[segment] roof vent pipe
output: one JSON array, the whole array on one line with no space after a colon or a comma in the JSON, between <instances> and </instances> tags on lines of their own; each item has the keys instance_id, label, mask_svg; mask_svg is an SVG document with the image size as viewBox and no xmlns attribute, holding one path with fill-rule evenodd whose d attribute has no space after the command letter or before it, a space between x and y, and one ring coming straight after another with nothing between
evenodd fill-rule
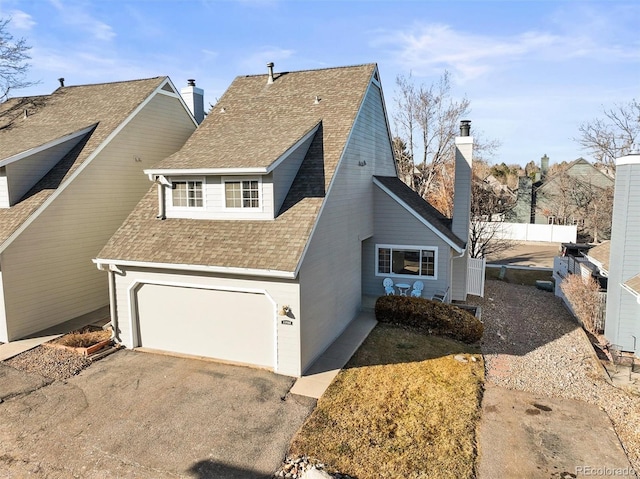
<instances>
[{"instance_id":1,"label":"roof vent pipe","mask_svg":"<svg viewBox=\"0 0 640 479\"><path fill-rule=\"evenodd\" d=\"M465 137L471 136L470 135L470 129L471 121L469 120L462 120L460 123L460 136Z\"/></svg>"},{"instance_id":2,"label":"roof vent pipe","mask_svg":"<svg viewBox=\"0 0 640 479\"><path fill-rule=\"evenodd\" d=\"M273 70L274 64L273 62L269 62L268 64L267 62L268 74L268 79L267 84L272 84L274 83Z\"/></svg>"},{"instance_id":3,"label":"roof vent pipe","mask_svg":"<svg viewBox=\"0 0 640 479\"><path fill-rule=\"evenodd\" d=\"M64 87L65 86L64 83L65 79L61 77L61 78L58 79L58 80L60 83L60 87Z\"/></svg>"}]
</instances>

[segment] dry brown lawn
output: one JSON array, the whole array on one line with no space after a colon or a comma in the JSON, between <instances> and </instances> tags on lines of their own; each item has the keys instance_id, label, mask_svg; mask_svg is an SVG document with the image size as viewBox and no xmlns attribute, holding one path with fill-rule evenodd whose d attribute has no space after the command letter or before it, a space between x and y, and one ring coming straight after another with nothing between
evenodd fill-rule
<instances>
[{"instance_id":1,"label":"dry brown lawn","mask_svg":"<svg viewBox=\"0 0 640 479\"><path fill-rule=\"evenodd\" d=\"M515 269L508 268L505 276L502 281L513 284L517 284L535 286L536 284L536 280L541 280L548 281L552 280L552 271ZM499 280L500 268L493 268L486 268L486 280Z\"/></svg>"},{"instance_id":2,"label":"dry brown lawn","mask_svg":"<svg viewBox=\"0 0 640 479\"><path fill-rule=\"evenodd\" d=\"M379 324L319 401L317 407L293 440L290 454L311 456L323 462L331 469L363 479L384 478L473 478L476 453L476 429L480 414L480 404L484 373L483 361L478 348L455 341L389 325ZM467 362L455 360L454 355L463 355Z\"/></svg>"}]
</instances>

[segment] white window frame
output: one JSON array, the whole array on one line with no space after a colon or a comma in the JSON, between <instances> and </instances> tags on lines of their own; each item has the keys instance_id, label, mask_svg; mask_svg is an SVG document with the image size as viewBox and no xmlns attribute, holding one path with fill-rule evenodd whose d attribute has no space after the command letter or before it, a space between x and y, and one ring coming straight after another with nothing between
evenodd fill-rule
<instances>
[{"instance_id":1,"label":"white window frame","mask_svg":"<svg viewBox=\"0 0 640 479\"><path fill-rule=\"evenodd\" d=\"M222 204L223 210L231 212L254 212L263 210L263 196L262 178L261 176L255 177L235 176L237 177L222 177ZM242 181L258 181L258 207L246 207L241 205L240 207L228 207L226 203L226 183L240 183L241 187L241 194L242 192Z\"/></svg>"},{"instance_id":2,"label":"white window frame","mask_svg":"<svg viewBox=\"0 0 640 479\"><path fill-rule=\"evenodd\" d=\"M178 177L170 179L171 184L170 193L168 200L168 208L175 211L183 211L204 210L206 207L206 177ZM174 206L174 192L176 191L173 185L176 183L183 183L186 182L201 182L202 198L202 206Z\"/></svg>"},{"instance_id":3,"label":"white window frame","mask_svg":"<svg viewBox=\"0 0 640 479\"><path fill-rule=\"evenodd\" d=\"M422 246L395 244L375 244L375 275L384 277L399 278L427 280L438 280L438 247L421 245ZM390 261L393 261L393 250L417 250L422 258L422 251L430 251L434 253L434 276L422 275L417 275L397 274L392 272L392 266L389 273L379 272L379 255L380 249L390 249Z\"/></svg>"}]
</instances>

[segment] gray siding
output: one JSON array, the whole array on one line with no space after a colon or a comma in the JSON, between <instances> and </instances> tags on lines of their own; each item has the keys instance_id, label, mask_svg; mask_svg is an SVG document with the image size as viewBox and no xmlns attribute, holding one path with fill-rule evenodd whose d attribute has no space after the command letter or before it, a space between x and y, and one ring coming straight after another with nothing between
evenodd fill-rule
<instances>
[{"instance_id":1,"label":"gray siding","mask_svg":"<svg viewBox=\"0 0 640 479\"><path fill-rule=\"evenodd\" d=\"M309 366L318 355L322 353L360 311L362 290L361 242L374 234L373 200L373 175L395 176L396 172L379 88L371 84L340 163L337 169L301 267L299 275L302 315L301 348L303 370Z\"/></svg>"},{"instance_id":2,"label":"gray siding","mask_svg":"<svg viewBox=\"0 0 640 479\"><path fill-rule=\"evenodd\" d=\"M148 189L149 181L142 171L180 148L196 127L178 99L163 95L156 95L110 142L14 241L2 254L2 265L7 336L0 340L13 340L94 310L109 303L107 276L98 270L91 261Z\"/></svg>"},{"instance_id":3,"label":"gray siding","mask_svg":"<svg viewBox=\"0 0 640 479\"><path fill-rule=\"evenodd\" d=\"M272 173L273 183L273 191L274 217L277 215L285 199L313 139L315 135L312 135L304 142L284 160L276 168Z\"/></svg>"},{"instance_id":4,"label":"gray siding","mask_svg":"<svg viewBox=\"0 0 640 479\"><path fill-rule=\"evenodd\" d=\"M624 350L632 351L634 345L633 336L637 337L635 353L640 352L640 307L631 293L623 289L621 284L638 274L640 270L640 164L627 164L617 166L610 252L611 250L608 287L607 310L605 329L605 335L610 342L622 346Z\"/></svg>"},{"instance_id":5,"label":"gray siding","mask_svg":"<svg viewBox=\"0 0 640 479\"><path fill-rule=\"evenodd\" d=\"M27 157L9 164L5 167L7 194L7 203L0 202L0 207L7 208L15 204L43 177L76 145L83 139L84 135L76 137ZM4 198L4 191L1 197Z\"/></svg>"},{"instance_id":6,"label":"gray siding","mask_svg":"<svg viewBox=\"0 0 640 479\"><path fill-rule=\"evenodd\" d=\"M375 235L364 242L362 256L363 267L362 272L363 294L369 296L379 296L384 295L383 280L387 275L376 276L376 245L383 244L425 246L436 247L438 251L437 256L437 278L433 279L417 278L424 283L423 297L430 297L433 292L449 287L451 252L450 246L435 233L378 187L374 187ZM394 279L394 282L403 282L412 283L411 279Z\"/></svg>"}]
</instances>

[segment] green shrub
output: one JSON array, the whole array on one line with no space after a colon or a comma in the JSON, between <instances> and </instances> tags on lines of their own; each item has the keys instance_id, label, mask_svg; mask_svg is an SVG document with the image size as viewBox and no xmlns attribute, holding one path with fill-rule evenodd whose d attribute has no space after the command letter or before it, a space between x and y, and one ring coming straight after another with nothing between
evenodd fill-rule
<instances>
[{"instance_id":1,"label":"green shrub","mask_svg":"<svg viewBox=\"0 0 640 479\"><path fill-rule=\"evenodd\" d=\"M453 305L432 301L428 299L392 295L379 297L376 302L375 309L376 319L381 322L403 325L431 334L449 337L470 344L480 340L484 331L483 323L470 313Z\"/></svg>"}]
</instances>

